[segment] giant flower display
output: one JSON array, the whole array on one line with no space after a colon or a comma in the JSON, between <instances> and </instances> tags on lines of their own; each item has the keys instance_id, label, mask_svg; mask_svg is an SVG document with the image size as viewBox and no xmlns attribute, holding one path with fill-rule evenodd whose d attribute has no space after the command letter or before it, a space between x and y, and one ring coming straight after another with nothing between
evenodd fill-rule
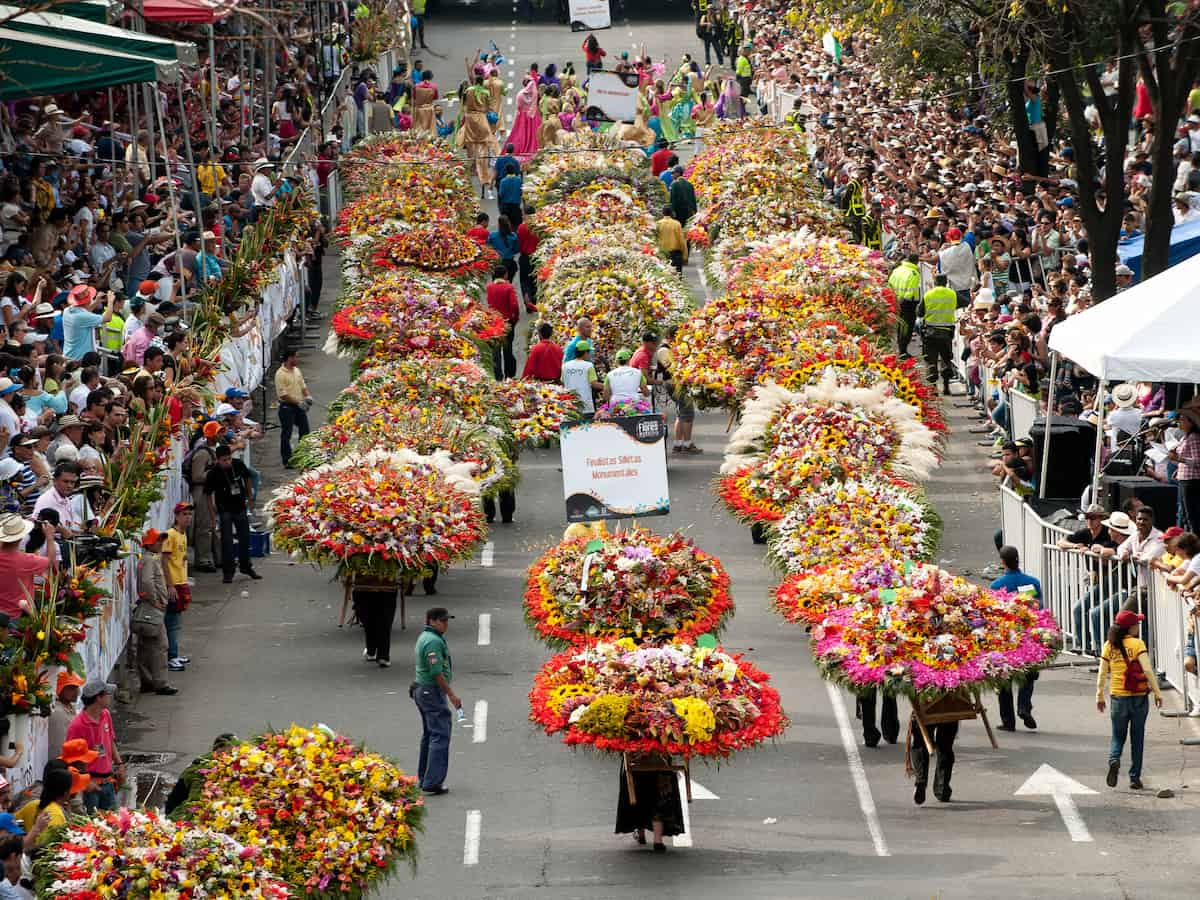
<instances>
[{"instance_id":1,"label":"giant flower display","mask_svg":"<svg viewBox=\"0 0 1200 900\"><path fill-rule=\"evenodd\" d=\"M789 621L811 627L820 623L831 610L865 600L869 602L877 601L880 591L890 589L906 567L911 568L913 564L874 550L835 560L805 571L788 574L773 592L773 607Z\"/></svg>"},{"instance_id":2,"label":"giant flower display","mask_svg":"<svg viewBox=\"0 0 1200 900\"><path fill-rule=\"evenodd\" d=\"M577 394L556 384L529 379L508 379L496 385L496 400L507 411L512 427L513 435L518 444L528 447L545 447L558 443L561 427L581 419L582 404Z\"/></svg>"},{"instance_id":3,"label":"giant flower display","mask_svg":"<svg viewBox=\"0 0 1200 900\"><path fill-rule=\"evenodd\" d=\"M706 757L724 757L781 734L787 725L776 691L768 685L768 677L745 660L714 648L678 643L638 647L630 637L613 642L604 642L556 655L536 675L530 696L531 718L549 734L561 734L566 745L589 745L604 751L667 754Z\"/></svg>"},{"instance_id":4,"label":"giant flower display","mask_svg":"<svg viewBox=\"0 0 1200 900\"><path fill-rule=\"evenodd\" d=\"M619 182L602 182L577 189L560 200L541 207L529 221L530 226L539 237L551 236L560 230L582 223L601 229L614 226L633 227L641 233L652 233L656 217L645 204L632 186Z\"/></svg>"},{"instance_id":5,"label":"giant flower display","mask_svg":"<svg viewBox=\"0 0 1200 900\"><path fill-rule=\"evenodd\" d=\"M326 352L355 356L367 355L375 363L416 354L445 357L468 357L478 354L480 345L504 338L508 323L495 311L479 303L463 287L444 279L405 271L387 273L377 278L353 301L341 306L332 316L330 333L325 346Z\"/></svg>"},{"instance_id":6,"label":"giant flower display","mask_svg":"<svg viewBox=\"0 0 1200 900\"><path fill-rule=\"evenodd\" d=\"M66 900L101 900L105 898L239 898L246 900L275 900L304 895L292 892L286 881L273 873L256 840L242 843L222 833L187 822L174 822L153 811L121 809L74 821L57 829L39 850L35 866L39 897Z\"/></svg>"},{"instance_id":7,"label":"giant flower display","mask_svg":"<svg viewBox=\"0 0 1200 900\"><path fill-rule=\"evenodd\" d=\"M500 257L490 247L479 245L465 233L445 225L433 224L411 227L385 236L375 242L370 259L373 264L382 269L414 268L420 271L442 275L473 284L481 284L498 262Z\"/></svg>"},{"instance_id":8,"label":"giant flower display","mask_svg":"<svg viewBox=\"0 0 1200 900\"><path fill-rule=\"evenodd\" d=\"M583 537L567 539L543 554L530 569L525 596L525 615L535 632L551 645L582 644L629 635L650 640L667 639L690 641L703 634L717 632L732 610L728 576L718 560L678 533L662 536L643 528L635 527L599 538Z\"/></svg>"},{"instance_id":9,"label":"giant flower display","mask_svg":"<svg viewBox=\"0 0 1200 900\"><path fill-rule=\"evenodd\" d=\"M918 420L915 408L887 395L885 387L847 388L838 385L835 374L829 371L819 384L794 393L771 383L757 389L744 408L740 424L727 445L718 492L736 516L752 521L776 521L799 495L826 482L883 473L914 481L926 480L937 462L935 434Z\"/></svg>"},{"instance_id":10,"label":"giant flower display","mask_svg":"<svg viewBox=\"0 0 1200 900\"><path fill-rule=\"evenodd\" d=\"M908 565L891 566L871 585L862 587L855 602L833 608L813 631L815 657L823 676L858 691L880 688L887 693L929 698L956 691L990 689L1006 685L1053 661L1062 637L1050 611L1039 608L1036 600L1020 594L984 589L933 565Z\"/></svg>"},{"instance_id":11,"label":"giant flower display","mask_svg":"<svg viewBox=\"0 0 1200 900\"><path fill-rule=\"evenodd\" d=\"M339 573L355 573L393 581L469 556L486 536L486 524L478 501L479 485L473 478L474 466L471 462L455 463L444 450L427 457L405 449L348 455L328 465L317 467L276 490L268 508L278 547L317 564L335 566Z\"/></svg>"},{"instance_id":12,"label":"giant flower display","mask_svg":"<svg viewBox=\"0 0 1200 900\"><path fill-rule=\"evenodd\" d=\"M692 299L681 281L666 264L638 252L617 248L611 248L593 253L576 255L558 261L551 278L540 286L538 293L539 313L560 334L571 334L579 318L588 316L593 322L593 340L596 360L611 361L621 347L637 347L646 328L661 331L682 321L691 308Z\"/></svg>"},{"instance_id":13,"label":"giant flower display","mask_svg":"<svg viewBox=\"0 0 1200 900\"><path fill-rule=\"evenodd\" d=\"M364 749L322 725L304 727L292 724L289 728L217 750L202 768L202 779L182 813L204 827L220 832L261 851L263 862L302 895L317 898L360 898L405 858L415 864L416 839L424 812L418 782L384 757Z\"/></svg>"},{"instance_id":14,"label":"giant flower display","mask_svg":"<svg viewBox=\"0 0 1200 900\"><path fill-rule=\"evenodd\" d=\"M488 424L509 430L506 416L496 399L496 381L478 363L470 360L421 357L411 357L363 370L355 381L338 395L329 405L330 422L337 428L345 416L345 422L364 422L364 428L389 409L405 412L415 404L434 404L453 411L469 423Z\"/></svg>"},{"instance_id":15,"label":"giant flower display","mask_svg":"<svg viewBox=\"0 0 1200 900\"><path fill-rule=\"evenodd\" d=\"M786 572L801 572L843 557L875 549L902 557L930 559L935 551L940 537L941 521L917 491L899 484L869 477L845 482L831 482L798 494L784 516L773 525L769 541L771 559Z\"/></svg>"}]
</instances>

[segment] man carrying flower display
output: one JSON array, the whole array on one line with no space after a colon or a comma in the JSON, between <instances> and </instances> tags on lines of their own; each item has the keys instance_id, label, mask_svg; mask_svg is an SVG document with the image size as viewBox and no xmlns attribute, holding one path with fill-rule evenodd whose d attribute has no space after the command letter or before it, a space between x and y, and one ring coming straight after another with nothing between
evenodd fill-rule
<instances>
[{"instance_id":1,"label":"man carrying flower display","mask_svg":"<svg viewBox=\"0 0 1200 900\"><path fill-rule=\"evenodd\" d=\"M990 589L1017 592L1029 591L1035 600L1041 602L1042 592L1040 580L1021 571L1018 548L1006 545L1000 548L999 554L1005 573L990 584ZM1032 715L1032 698L1039 673L1033 672L1020 685L1017 695L1016 715L1020 717L1027 728L1036 730L1037 724ZM1010 732L1015 730L1012 687L1008 686L998 690L1001 723L1000 728Z\"/></svg>"},{"instance_id":2,"label":"man carrying flower display","mask_svg":"<svg viewBox=\"0 0 1200 900\"><path fill-rule=\"evenodd\" d=\"M427 610L424 629L415 646L415 680L409 690L421 716L423 732L420 744L418 775L422 789L427 795L440 795L449 792L444 783L448 769L451 718L447 700L461 712L462 702L450 686L452 675L451 659L445 637L451 615L442 606Z\"/></svg>"}]
</instances>

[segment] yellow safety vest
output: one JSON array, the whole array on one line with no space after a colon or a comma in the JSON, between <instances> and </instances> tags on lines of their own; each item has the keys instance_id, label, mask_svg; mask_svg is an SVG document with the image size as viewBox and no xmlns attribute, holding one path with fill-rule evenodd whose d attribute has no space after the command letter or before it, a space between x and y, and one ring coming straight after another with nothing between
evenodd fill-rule
<instances>
[{"instance_id":1,"label":"yellow safety vest","mask_svg":"<svg viewBox=\"0 0 1200 900\"><path fill-rule=\"evenodd\" d=\"M907 262L902 262L891 274L888 281L888 285L893 291L899 301L917 301L920 296L920 282L921 278L919 269L914 264Z\"/></svg>"},{"instance_id":2,"label":"yellow safety vest","mask_svg":"<svg viewBox=\"0 0 1200 900\"><path fill-rule=\"evenodd\" d=\"M752 67L751 63L747 57L740 54L736 61L736 67L735 71L737 76L742 77L750 77L752 74Z\"/></svg>"},{"instance_id":3,"label":"yellow safety vest","mask_svg":"<svg viewBox=\"0 0 1200 900\"><path fill-rule=\"evenodd\" d=\"M947 286L936 286L924 295L924 320L927 325L933 327L953 327L955 322L955 316L957 304L957 294Z\"/></svg>"}]
</instances>

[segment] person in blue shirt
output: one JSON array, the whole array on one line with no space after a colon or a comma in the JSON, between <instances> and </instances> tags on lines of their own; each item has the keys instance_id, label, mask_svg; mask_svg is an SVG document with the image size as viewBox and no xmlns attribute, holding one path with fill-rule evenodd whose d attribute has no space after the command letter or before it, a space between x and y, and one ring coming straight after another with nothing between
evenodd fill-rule
<instances>
[{"instance_id":1,"label":"person in blue shirt","mask_svg":"<svg viewBox=\"0 0 1200 900\"><path fill-rule=\"evenodd\" d=\"M516 258L519 246L517 236L509 218L505 215L500 215L497 224L497 229L489 233L488 244L498 253L506 271L508 280L512 281L517 271Z\"/></svg>"},{"instance_id":2,"label":"person in blue shirt","mask_svg":"<svg viewBox=\"0 0 1200 900\"><path fill-rule=\"evenodd\" d=\"M494 165L494 171L495 173L494 182L498 192L502 179L508 174L508 166L513 165L515 168L516 174L521 175L521 170L520 161L515 155L515 144L509 143L505 145L503 154L496 158Z\"/></svg>"},{"instance_id":3,"label":"person in blue shirt","mask_svg":"<svg viewBox=\"0 0 1200 900\"><path fill-rule=\"evenodd\" d=\"M1028 729L1036 729L1037 725L1032 714L1032 699L1038 674L1034 672L1018 688L1017 694L1016 715L1014 715L1013 694L1011 686L999 689L998 696L1002 730L1015 731L1015 722L1017 714ZM1040 605L1042 598L1042 589L1039 579L1021 571L1018 549L1010 545L1000 547L999 556L1005 570L1004 574L990 583L990 589L1007 591L1015 593L1025 588Z\"/></svg>"},{"instance_id":4,"label":"person in blue shirt","mask_svg":"<svg viewBox=\"0 0 1200 900\"><path fill-rule=\"evenodd\" d=\"M508 218L514 228L519 226L523 220L522 211L522 199L523 181L518 171L518 167L513 163L508 163L504 177L500 181L498 187L498 204L500 213Z\"/></svg>"}]
</instances>

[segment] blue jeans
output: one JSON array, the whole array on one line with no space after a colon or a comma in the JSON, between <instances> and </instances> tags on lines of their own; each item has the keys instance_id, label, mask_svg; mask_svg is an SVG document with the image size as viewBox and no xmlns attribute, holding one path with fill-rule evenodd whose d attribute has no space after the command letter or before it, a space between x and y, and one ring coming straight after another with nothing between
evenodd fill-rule
<instances>
[{"instance_id":1,"label":"blue jeans","mask_svg":"<svg viewBox=\"0 0 1200 900\"><path fill-rule=\"evenodd\" d=\"M1072 611L1074 630L1077 641L1084 643L1083 622L1084 611L1089 609L1090 630L1085 651L1098 653L1116 614L1124 604L1128 596L1127 592L1119 591L1105 601L1102 592L1105 585L1096 585L1079 601L1074 604Z\"/></svg>"},{"instance_id":2,"label":"blue jeans","mask_svg":"<svg viewBox=\"0 0 1200 900\"><path fill-rule=\"evenodd\" d=\"M448 771L448 757L451 732L451 715L446 696L437 685L417 685L413 697L422 719L423 730L420 746L418 773L420 784L423 789L434 789L442 786Z\"/></svg>"},{"instance_id":3,"label":"blue jeans","mask_svg":"<svg viewBox=\"0 0 1200 900\"><path fill-rule=\"evenodd\" d=\"M1142 695L1123 697L1115 696L1110 698L1110 715L1112 730L1109 753L1109 764L1119 763L1123 752L1127 731L1131 747L1131 759L1129 774L1130 780L1140 780L1142 769L1145 724L1149 708L1149 695Z\"/></svg>"},{"instance_id":4,"label":"blue jeans","mask_svg":"<svg viewBox=\"0 0 1200 900\"><path fill-rule=\"evenodd\" d=\"M83 793L83 800L86 811L90 814L98 809L108 811L118 809L115 786L110 780L97 785L98 789L94 791L88 790Z\"/></svg>"},{"instance_id":5,"label":"blue jeans","mask_svg":"<svg viewBox=\"0 0 1200 900\"><path fill-rule=\"evenodd\" d=\"M178 640L181 618L181 613L177 611L172 611L168 609L165 613L164 617L164 621L167 637L167 656L168 660L173 660L179 656Z\"/></svg>"}]
</instances>

